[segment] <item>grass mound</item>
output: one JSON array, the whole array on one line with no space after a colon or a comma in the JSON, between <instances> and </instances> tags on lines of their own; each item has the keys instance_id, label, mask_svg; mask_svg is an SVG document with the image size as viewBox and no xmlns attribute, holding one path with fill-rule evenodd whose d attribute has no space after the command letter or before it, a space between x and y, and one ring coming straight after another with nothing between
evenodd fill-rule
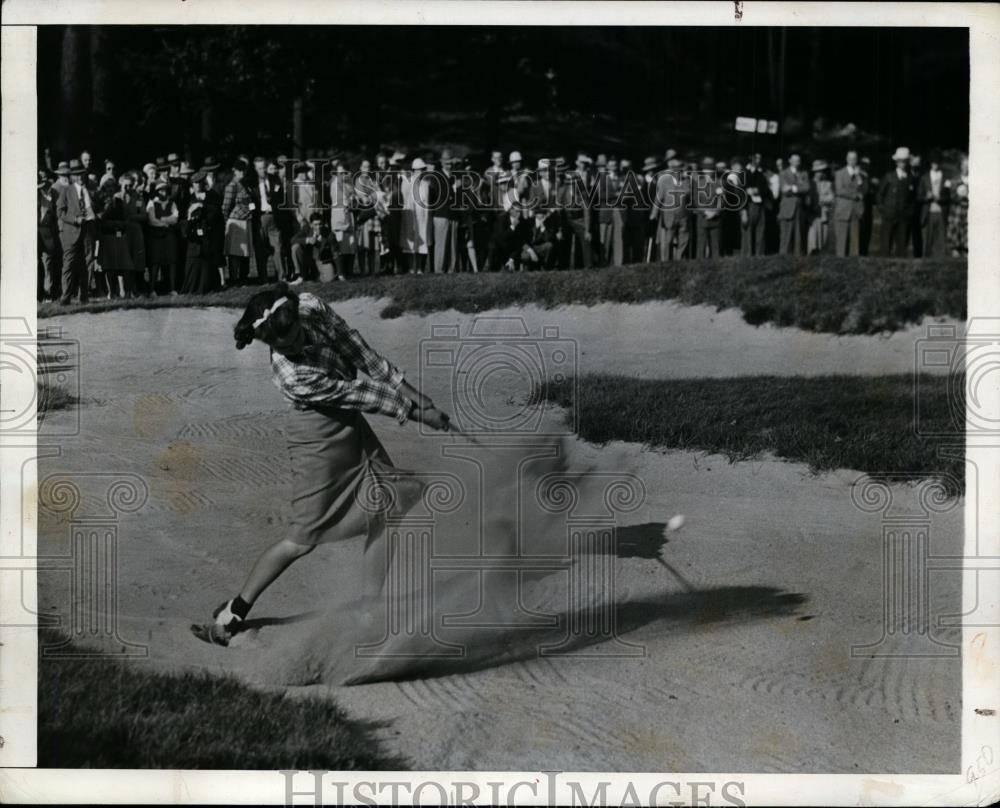
<instances>
[{"instance_id":1,"label":"grass mound","mask_svg":"<svg viewBox=\"0 0 1000 808\"><path fill-rule=\"evenodd\" d=\"M757 458L766 453L805 464L815 471L849 468L871 473L892 472L914 480L938 477L950 495L964 491L963 414L964 376L919 376L919 431L916 427L914 377L904 374L881 377L840 376L800 377L759 376L721 379L649 380L608 375L590 375L535 390L536 404L543 397L575 413L579 437L598 444L614 440L636 442L660 448L701 450L725 455L732 462ZM942 432L955 436L943 439L924 436ZM938 450L947 444L948 456L941 456Z\"/></svg>"},{"instance_id":2,"label":"grass mound","mask_svg":"<svg viewBox=\"0 0 1000 808\"><path fill-rule=\"evenodd\" d=\"M360 278L342 282L304 284L301 288L331 301L367 296L388 301L380 314L387 319L409 313L425 314L451 309L466 313L533 304L546 308L569 304L628 303L669 300L739 309L749 324L770 323L828 333L865 334L896 330L930 316L966 317L966 259L909 259L766 256L753 258L730 257L586 270L517 273L437 275ZM74 311L98 312L118 308L203 307L208 306L243 308L256 289L252 286L199 296L161 297L152 299L94 301L84 306L63 307L53 303L39 304L39 318Z\"/></svg>"},{"instance_id":3,"label":"grass mound","mask_svg":"<svg viewBox=\"0 0 1000 808\"><path fill-rule=\"evenodd\" d=\"M404 768L402 761L386 755L364 727L350 719L333 701L315 698L299 699L253 689L232 678L203 674L166 674L148 670L144 664L103 657L40 658L38 696L38 766L45 767L228 769L287 769L364 770ZM39 647L59 644L63 639L50 629L40 632Z\"/></svg>"},{"instance_id":4,"label":"grass mound","mask_svg":"<svg viewBox=\"0 0 1000 808\"><path fill-rule=\"evenodd\" d=\"M37 393L38 397L37 416L39 420L43 420L46 413L69 409L80 402L78 398L61 385L50 384L43 375L37 383Z\"/></svg>"}]
</instances>

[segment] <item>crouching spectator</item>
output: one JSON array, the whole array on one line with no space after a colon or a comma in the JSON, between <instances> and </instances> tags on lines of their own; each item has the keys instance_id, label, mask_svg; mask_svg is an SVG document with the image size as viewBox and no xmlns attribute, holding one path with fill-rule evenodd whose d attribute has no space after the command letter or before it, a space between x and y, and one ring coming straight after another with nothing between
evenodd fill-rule
<instances>
[{"instance_id":1,"label":"crouching spectator","mask_svg":"<svg viewBox=\"0 0 1000 808\"><path fill-rule=\"evenodd\" d=\"M534 221L530 236L527 236L521 252L520 260L523 268L534 270L545 269L550 269L554 266L556 237L555 228L550 225L550 217L547 211L537 209L534 213Z\"/></svg>"},{"instance_id":2,"label":"crouching spectator","mask_svg":"<svg viewBox=\"0 0 1000 808\"><path fill-rule=\"evenodd\" d=\"M292 282L297 283L307 280L333 281L336 277L333 255L333 249L339 247L331 232L324 224L323 215L317 211L310 215L309 220L293 237L291 243L291 252L295 275Z\"/></svg>"},{"instance_id":3,"label":"crouching spectator","mask_svg":"<svg viewBox=\"0 0 1000 808\"><path fill-rule=\"evenodd\" d=\"M498 214L491 241L489 263L490 271L517 271L523 249L531 239L531 223L522 217L520 206L512 206L509 210Z\"/></svg>"}]
</instances>

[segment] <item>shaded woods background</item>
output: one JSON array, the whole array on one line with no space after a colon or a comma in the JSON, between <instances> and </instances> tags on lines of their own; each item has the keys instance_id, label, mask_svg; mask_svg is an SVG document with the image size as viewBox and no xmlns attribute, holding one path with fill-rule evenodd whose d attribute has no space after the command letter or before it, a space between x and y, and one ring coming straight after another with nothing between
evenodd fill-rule
<instances>
[{"instance_id":1,"label":"shaded woods background","mask_svg":"<svg viewBox=\"0 0 1000 808\"><path fill-rule=\"evenodd\" d=\"M664 146L710 148L720 157L756 150L774 156L799 147L809 154L838 152L847 145L876 149L904 143L914 149L966 147L968 135L968 29L719 28L227 27L43 27L38 30L39 143L61 159L87 148L131 166L165 152L230 155L240 150L310 156L338 149L370 152L389 143L413 148L448 143L482 153L494 148L569 152L578 145L640 158L646 153L662 154ZM778 136L738 134L732 130L736 115L776 119L784 123Z\"/></svg>"}]
</instances>

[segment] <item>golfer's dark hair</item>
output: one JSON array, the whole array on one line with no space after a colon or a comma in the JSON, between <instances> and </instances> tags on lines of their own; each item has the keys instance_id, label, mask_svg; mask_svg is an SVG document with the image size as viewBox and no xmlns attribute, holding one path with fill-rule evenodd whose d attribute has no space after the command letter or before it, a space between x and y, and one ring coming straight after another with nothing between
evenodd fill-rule
<instances>
[{"instance_id":1,"label":"golfer's dark hair","mask_svg":"<svg viewBox=\"0 0 1000 808\"><path fill-rule=\"evenodd\" d=\"M280 283L271 288L259 292L252 297L239 321L234 328L234 337L237 349L241 350L257 338L268 343L287 334L298 319L298 297L286 283ZM272 312L273 304L283 297L288 300ZM264 318L256 328L253 324Z\"/></svg>"}]
</instances>

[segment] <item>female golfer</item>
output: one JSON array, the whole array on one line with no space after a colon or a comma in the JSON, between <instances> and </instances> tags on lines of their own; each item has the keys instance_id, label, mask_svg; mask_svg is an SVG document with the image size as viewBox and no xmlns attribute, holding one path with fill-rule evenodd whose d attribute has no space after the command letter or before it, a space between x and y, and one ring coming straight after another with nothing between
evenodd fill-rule
<instances>
[{"instance_id":1,"label":"female golfer","mask_svg":"<svg viewBox=\"0 0 1000 808\"><path fill-rule=\"evenodd\" d=\"M372 514L358 503L358 491L372 473L394 473L391 461L361 412L375 412L393 416L401 423L415 419L441 431L449 429L449 416L435 408L432 401L406 382L400 370L376 352L330 306L312 294L293 292L283 283L254 295L233 331L238 350L258 339L270 346L273 380L292 406L285 429L291 460L293 486L291 532L260 554L240 592L215 610L213 624L191 626L196 636L209 642L227 645L259 595L294 561L312 551L318 543L367 535ZM358 370L369 377L358 379Z\"/></svg>"}]
</instances>

